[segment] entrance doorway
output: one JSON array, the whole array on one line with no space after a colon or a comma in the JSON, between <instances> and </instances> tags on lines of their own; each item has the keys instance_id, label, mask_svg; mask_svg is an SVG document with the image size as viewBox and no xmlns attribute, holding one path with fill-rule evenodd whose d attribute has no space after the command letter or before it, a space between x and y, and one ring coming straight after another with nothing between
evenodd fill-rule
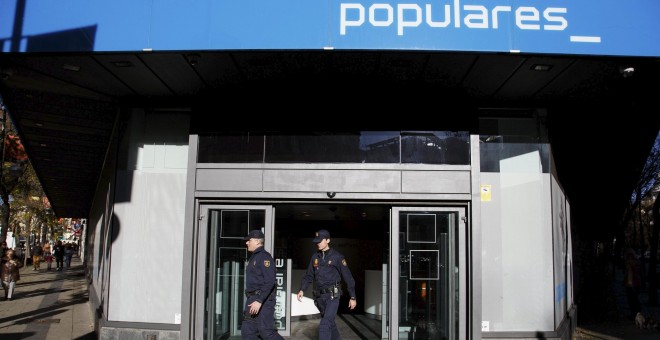
<instances>
[{"instance_id":1,"label":"entrance doorway","mask_svg":"<svg viewBox=\"0 0 660 340\"><path fill-rule=\"evenodd\" d=\"M244 303L244 266L248 255L242 238L250 229L262 229L266 237L265 247L274 257L278 274L276 321L280 333L293 339L317 339L320 315L313 303L311 287L301 303L295 297L312 255L317 249L312 240L316 231L326 228L331 234L330 247L344 254L356 283L357 309L348 310L348 294L342 295L336 320L341 334L347 338L374 339L464 339L466 326L466 230L465 207L403 207L384 204L351 203L321 204L295 203L278 203L270 205L201 205L200 222L199 251L207 256L198 258L198 277L196 305L198 315L205 315L204 319L196 319L196 330L210 339L240 339L241 314Z\"/></svg>"},{"instance_id":2,"label":"entrance doorway","mask_svg":"<svg viewBox=\"0 0 660 340\"><path fill-rule=\"evenodd\" d=\"M313 304L312 287L308 288L302 303L293 297L299 290L302 277L308 266L311 256L318 250L312 240L316 231L326 228L331 234L330 246L344 255L356 283L357 307L353 310L348 309L349 297L345 286L336 320L341 333L350 333L361 339L373 339L388 338L384 331L386 298L383 294L387 292L385 275L384 271L389 252L389 214L390 206L369 204L276 204L275 208L274 247L274 257L291 259L292 265L291 296L291 337L297 339L317 339L320 314Z\"/></svg>"}]
</instances>

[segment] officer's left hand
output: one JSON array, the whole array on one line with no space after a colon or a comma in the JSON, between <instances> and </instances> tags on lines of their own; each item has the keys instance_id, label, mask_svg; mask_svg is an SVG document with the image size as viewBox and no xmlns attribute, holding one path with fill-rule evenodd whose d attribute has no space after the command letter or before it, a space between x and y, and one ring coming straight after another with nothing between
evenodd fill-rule
<instances>
[{"instance_id":1,"label":"officer's left hand","mask_svg":"<svg viewBox=\"0 0 660 340\"><path fill-rule=\"evenodd\" d=\"M349 299L349 309L352 310L356 307L357 303L356 300Z\"/></svg>"},{"instance_id":2,"label":"officer's left hand","mask_svg":"<svg viewBox=\"0 0 660 340\"><path fill-rule=\"evenodd\" d=\"M262 305L263 304L258 301L254 301L254 302L248 305L249 308L250 306L249 312L250 310L250 314L254 315L258 314L259 311Z\"/></svg>"}]
</instances>

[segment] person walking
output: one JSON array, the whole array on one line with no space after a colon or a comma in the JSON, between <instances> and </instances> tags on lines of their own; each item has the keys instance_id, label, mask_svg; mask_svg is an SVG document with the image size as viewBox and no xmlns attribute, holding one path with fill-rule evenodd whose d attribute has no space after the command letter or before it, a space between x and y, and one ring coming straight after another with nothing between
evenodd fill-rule
<instances>
[{"instance_id":1,"label":"person walking","mask_svg":"<svg viewBox=\"0 0 660 340\"><path fill-rule=\"evenodd\" d=\"M330 248L331 237L329 231L323 229L316 232L313 242L317 245L318 251L312 256L306 272L301 281L300 289L297 295L297 299L301 302L304 295L304 291L314 282L314 303L319 310L322 318L319 327L319 340L336 340L341 339L335 320L338 309L342 291L341 286L341 278L346 282L350 298L348 307L352 310L357 306L355 287L355 281L351 273L346 260L342 254L337 251Z\"/></svg>"},{"instance_id":2,"label":"person walking","mask_svg":"<svg viewBox=\"0 0 660 340\"><path fill-rule=\"evenodd\" d=\"M35 270L35 271L40 269L40 263L43 252L43 250L41 244L37 241L36 241L32 249L33 270Z\"/></svg>"},{"instance_id":3,"label":"person walking","mask_svg":"<svg viewBox=\"0 0 660 340\"><path fill-rule=\"evenodd\" d=\"M252 230L244 238L248 252L252 253L246 265L246 286L245 294L247 299L245 304L243 321L241 327L241 331L242 339L258 339L257 334L263 339L283 339L278 333L274 325L274 319L276 275L275 264L271 254L264 249L265 235L259 230Z\"/></svg>"},{"instance_id":4,"label":"person walking","mask_svg":"<svg viewBox=\"0 0 660 340\"><path fill-rule=\"evenodd\" d=\"M3 241L0 246L0 261L4 262L4 261L6 254L7 250L9 250L7 243Z\"/></svg>"},{"instance_id":5,"label":"person walking","mask_svg":"<svg viewBox=\"0 0 660 340\"><path fill-rule=\"evenodd\" d=\"M2 267L0 272L0 276L5 293L5 300L12 301L14 289L16 284L20 279L20 275L19 270L24 264L15 259L14 252L11 248L6 251L6 255L3 259Z\"/></svg>"},{"instance_id":6,"label":"person walking","mask_svg":"<svg viewBox=\"0 0 660 340\"><path fill-rule=\"evenodd\" d=\"M43 257L45 261L47 264L47 269L49 272L52 268L52 264L53 258L51 245L49 241L47 241L43 246Z\"/></svg>"},{"instance_id":7,"label":"person walking","mask_svg":"<svg viewBox=\"0 0 660 340\"><path fill-rule=\"evenodd\" d=\"M74 251L72 246L71 243L66 243L64 247L64 260L66 268L68 269L70 268L72 256L74 255L75 251Z\"/></svg>"},{"instance_id":8,"label":"person walking","mask_svg":"<svg viewBox=\"0 0 660 340\"><path fill-rule=\"evenodd\" d=\"M64 247L61 240L58 240L53 250L53 254L55 258L56 264L56 269L57 271L61 271L63 269L64 265Z\"/></svg>"}]
</instances>

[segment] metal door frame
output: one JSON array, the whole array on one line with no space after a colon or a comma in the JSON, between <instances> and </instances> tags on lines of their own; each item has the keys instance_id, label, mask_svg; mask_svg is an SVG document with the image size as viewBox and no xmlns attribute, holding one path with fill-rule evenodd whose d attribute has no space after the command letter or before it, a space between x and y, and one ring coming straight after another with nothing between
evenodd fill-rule
<instances>
[{"instance_id":1,"label":"metal door frame","mask_svg":"<svg viewBox=\"0 0 660 340\"><path fill-rule=\"evenodd\" d=\"M196 316L194 324L195 330L194 334L204 334L204 321L211 316L204 312L205 304L206 289L214 283L213 276L206 282L206 272L207 260L214 261L215 257L211 255L208 259L206 255L209 248L208 239L210 231L209 222L210 210L265 210L265 223L262 228L265 235L265 241L264 248L271 253L273 252L274 208L272 205L236 205L205 202L207 203L198 203L197 211L198 211L197 225L198 235L196 242L198 247L195 276L196 276L195 297L195 310L194 315Z\"/></svg>"}]
</instances>

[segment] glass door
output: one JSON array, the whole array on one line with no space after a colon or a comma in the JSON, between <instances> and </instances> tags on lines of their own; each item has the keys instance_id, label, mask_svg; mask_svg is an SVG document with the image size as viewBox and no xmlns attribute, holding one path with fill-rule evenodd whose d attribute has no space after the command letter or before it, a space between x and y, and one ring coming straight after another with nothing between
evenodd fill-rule
<instances>
[{"instance_id":1,"label":"glass door","mask_svg":"<svg viewBox=\"0 0 660 340\"><path fill-rule=\"evenodd\" d=\"M391 293L390 300L390 336L394 339L464 339L465 319L464 315L465 301L465 208L396 207L392 209L390 259L391 267L390 274Z\"/></svg>"},{"instance_id":2,"label":"glass door","mask_svg":"<svg viewBox=\"0 0 660 340\"><path fill-rule=\"evenodd\" d=\"M207 231L206 240L206 258L199 261L205 263L197 268L205 268L204 279L205 286L204 311L205 318L203 327L204 339L221 339L240 338L240 329L245 299L244 291L245 283L245 264L249 256L243 238L251 230L259 229L263 231L266 237L265 244L265 249L272 253L272 222L273 210L271 206L207 206L200 211L200 226L208 226L199 230ZM204 236L200 231L200 239Z\"/></svg>"}]
</instances>

